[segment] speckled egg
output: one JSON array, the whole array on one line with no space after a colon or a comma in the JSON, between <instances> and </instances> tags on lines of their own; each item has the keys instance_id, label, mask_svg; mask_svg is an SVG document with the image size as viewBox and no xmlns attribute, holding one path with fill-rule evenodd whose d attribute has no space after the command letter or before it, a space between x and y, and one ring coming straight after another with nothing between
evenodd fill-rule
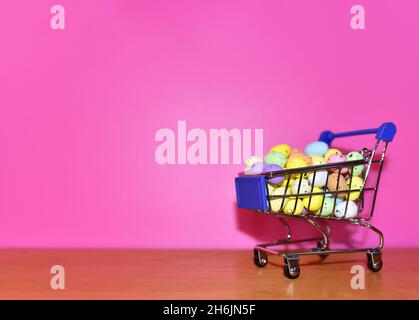
<instances>
[{"instance_id":1,"label":"speckled egg","mask_svg":"<svg viewBox=\"0 0 419 320\"><path fill-rule=\"evenodd\" d=\"M352 176L352 179L349 177L347 181L349 189L352 190L361 190L361 189L363 186L364 182L362 178L358 176ZM359 199L360 195L360 192L354 191L349 193L349 200L353 200L352 201Z\"/></svg>"},{"instance_id":2,"label":"speckled egg","mask_svg":"<svg viewBox=\"0 0 419 320\"><path fill-rule=\"evenodd\" d=\"M315 171L317 172L313 172L308 175L308 180L311 186L312 185L313 185L317 187L324 187L326 184L328 173L327 171Z\"/></svg>"},{"instance_id":3,"label":"speckled egg","mask_svg":"<svg viewBox=\"0 0 419 320\"><path fill-rule=\"evenodd\" d=\"M305 153L302 157L306 162L307 166L311 166L312 165L312 161L310 156L306 154Z\"/></svg>"},{"instance_id":4,"label":"speckled egg","mask_svg":"<svg viewBox=\"0 0 419 320\"><path fill-rule=\"evenodd\" d=\"M290 199L287 203L284 209L283 208L284 213L297 215L301 215L304 210L304 206L302 201L301 199L295 200L297 199Z\"/></svg>"},{"instance_id":5,"label":"speckled egg","mask_svg":"<svg viewBox=\"0 0 419 320\"><path fill-rule=\"evenodd\" d=\"M305 208L309 211L316 211L320 209L321 208L324 196L324 195L319 194L317 195L312 195L304 197L302 201ZM314 186L312 194L313 193L319 193L323 191L319 188Z\"/></svg>"},{"instance_id":6,"label":"speckled egg","mask_svg":"<svg viewBox=\"0 0 419 320\"><path fill-rule=\"evenodd\" d=\"M272 151L265 155L265 156L263 161L267 164L275 164L279 166L284 167L287 161L287 159L286 157L283 153L275 151Z\"/></svg>"},{"instance_id":7,"label":"speckled egg","mask_svg":"<svg viewBox=\"0 0 419 320\"><path fill-rule=\"evenodd\" d=\"M248 168L245 172L246 175L255 175L263 173L264 169L264 165L263 161L262 161L254 163L249 169Z\"/></svg>"},{"instance_id":8,"label":"speckled egg","mask_svg":"<svg viewBox=\"0 0 419 320\"><path fill-rule=\"evenodd\" d=\"M346 157L344 155L340 154L333 154L329 157L328 162L329 164L338 163L346 161ZM341 168L337 168L331 169L332 172L336 172L340 171L341 174L345 174L348 172L348 168L346 167L339 167Z\"/></svg>"},{"instance_id":9,"label":"speckled egg","mask_svg":"<svg viewBox=\"0 0 419 320\"><path fill-rule=\"evenodd\" d=\"M327 184L327 189L331 191L343 191L348 190L348 186L346 181L343 175L339 175L338 173L330 173L329 176ZM345 198L347 194L343 193L339 193L338 192L337 197L341 198Z\"/></svg>"},{"instance_id":10,"label":"speckled egg","mask_svg":"<svg viewBox=\"0 0 419 320\"><path fill-rule=\"evenodd\" d=\"M283 170L284 169L280 166L273 164L266 164L265 162L263 172L266 173ZM268 181L269 183L277 185L282 183L284 179L284 176L279 176L277 177L276 177L268 179Z\"/></svg>"},{"instance_id":11,"label":"speckled egg","mask_svg":"<svg viewBox=\"0 0 419 320\"><path fill-rule=\"evenodd\" d=\"M248 158L247 158L245 162L245 171L249 171L252 166L256 163L262 162L262 159L256 156L252 156Z\"/></svg>"},{"instance_id":12,"label":"speckled egg","mask_svg":"<svg viewBox=\"0 0 419 320\"><path fill-rule=\"evenodd\" d=\"M330 148L324 155L324 157L327 163L327 160L328 162L330 156L334 154L342 154L342 152L338 149L334 148Z\"/></svg>"},{"instance_id":13,"label":"speckled egg","mask_svg":"<svg viewBox=\"0 0 419 320\"><path fill-rule=\"evenodd\" d=\"M311 192L311 187L307 179L301 179L303 180L297 179L293 182L291 189L293 194L306 194Z\"/></svg>"},{"instance_id":14,"label":"speckled egg","mask_svg":"<svg viewBox=\"0 0 419 320\"><path fill-rule=\"evenodd\" d=\"M270 151L279 152L283 153L286 156L284 157L289 157L291 149L289 145L287 144L280 144L271 148Z\"/></svg>"},{"instance_id":15,"label":"speckled egg","mask_svg":"<svg viewBox=\"0 0 419 320\"><path fill-rule=\"evenodd\" d=\"M347 161L361 160L361 159L363 160L364 158L361 153L354 151L347 154L346 158ZM360 176L362 173L364 169L364 165L362 164L360 165L355 166L352 168L350 168L351 173L355 176Z\"/></svg>"},{"instance_id":16,"label":"speckled egg","mask_svg":"<svg viewBox=\"0 0 419 320\"><path fill-rule=\"evenodd\" d=\"M274 185L268 183L268 195L272 194L272 193L277 187L278 186Z\"/></svg>"},{"instance_id":17,"label":"speckled egg","mask_svg":"<svg viewBox=\"0 0 419 320\"><path fill-rule=\"evenodd\" d=\"M307 164L304 158L297 156L293 156L288 159L285 169L289 169L302 168L307 167ZM292 178L298 178L302 175L298 173L292 175ZM305 176L303 173L303 177Z\"/></svg>"},{"instance_id":18,"label":"speckled egg","mask_svg":"<svg viewBox=\"0 0 419 320\"><path fill-rule=\"evenodd\" d=\"M336 195L333 193L328 193L329 191L327 188L325 191L325 196L326 198L330 198L334 201L335 201L335 197L336 199L336 204L337 204L344 201L342 198L339 198L334 196Z\"/></svg>"},{"instance_id":19,"label":"speckled egg","mask_svg":"<svg viewBox=\"0 0 419 320\"><path fill-rule=\"evenodd\" d=\"M289 158L297 156L298 157L302 157L304 156L304 152L297 148L295 148L291 150L290 153Z\"/></svg>"},{"instance_id":20,"label":"speckled egg","mask_svg":"<svg viewBox=\"0 0 419 320\"><path fill-rule=\"evenodd\" d=\"M312 155L310 156L311 160L313 166L322 165L327 163L323 156L317 155Z\"/></svg>"},{"instance_id":21,"label":"speckled egg","mask_svg":"<svg viewBox=\"0 0 419 320\"><path fill-rule=\"evenodd\" d=\"M327 217L331 215L333 213L333 209L334 203L333 198L327 197L324 200L322 208L316 211L316 215L319 215L323 217Z\"/></svg>"},{"instance_id":22,"label":"speckled egg","mask_svg":"<svg viewBox=\"0 0 419 320\"><path fill-rule=\"evenodd\" d=\"M336 217L341 218L355 218L358 212L358 208L354 201L344 201L336 205L335 211L334 213Z\"/></svg>"},{"instance_id":23,"label":"speckled egg","mask_svg":"<svg viewBox=\"0 0 419 320\"><path fill-rule=\"evenodd\" d=\"M307 155L319 155L323 156L328 150L329 148L328 144L322 141L317 141L309 143L305 148L304 151Z\"/></svg>"},{"instance_id":24,"label":"speckled egg","mask_svg":"<svg viewBox=\"0 0 419 320\"><path fill-rule=\"evenodd\" d=\"M276 198L271 198L270 203L272 211L276 213L280 211L285 207L289 200L289 198L283 197L284 198L280 197ZM286 190L286 188L284 187L278 187L270 194L273 196L286 195L290 194L290 189Z\"/></svg>"},{"instance_id":25,"label":"speckled egg","mask_svg":"<svg viewBox=\"0 0 419 320\"><path fill-rule=\"evenodd\" d=\"M302 168L307 166L307 164L304 158L297 156L293 156L289 158L286 164L286 169L289 169Z\"/></svg>"},{"instance_id":26,"label":"speckled egg","mask_svg":"<svg viewBox=\"0 0 419 320\"><path fill-rule=\"evenodd\" d=\"M288 175L283 182L282 181L281 186L285 187L289 187L290 188L295 179L291 178L291 180Z\"/></svg>"}]
</instances>

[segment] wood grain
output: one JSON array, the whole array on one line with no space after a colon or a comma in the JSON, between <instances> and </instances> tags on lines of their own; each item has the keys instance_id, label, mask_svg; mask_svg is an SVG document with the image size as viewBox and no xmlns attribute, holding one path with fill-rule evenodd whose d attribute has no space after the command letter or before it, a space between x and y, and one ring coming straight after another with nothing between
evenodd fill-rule
<instances>
[{"instance_id":1,"label":"wood grain","mask_svg":"<svg viewBox=\"0 0 419 320\"><path fill-rule=\"evenodd\" d=\"M245 251L209 250L204 251L184 250L26 250L0 250L0 299L7 299L419 299L419 249L385 249L383 255L384 267L380 273L372 273L366 267L366 254L348 254L332 255L322 262L315 256L301 258L301 277L292 281L283 276L282 261L280 257L271 257L270 262L265 268L261 269L254 266L252 260L252 250ZM50 285L50 267L57 264L64 266L66 274L66 290L51 290ZM350 285L351 277L350 269L354 265L365 265L366 290L353 290Z\"/></svg>"}]
</instances>

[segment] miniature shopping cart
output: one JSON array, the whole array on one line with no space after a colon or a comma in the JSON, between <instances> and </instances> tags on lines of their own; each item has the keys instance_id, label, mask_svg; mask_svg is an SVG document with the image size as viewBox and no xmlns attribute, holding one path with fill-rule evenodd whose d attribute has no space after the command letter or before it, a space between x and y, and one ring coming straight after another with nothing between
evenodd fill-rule
<instances>
[{"instance_id":1,"label":"miniature shopping cart","mask_svg":"<svg viewBox=\"0 0 419 320\"><path fill-rule=\"evenodd\" d=\"M383 265L382 258L382 251L384 240L383 233L370 224L368 220L372 218L387 146L394 138L396 131L396 126L392 123L384 123L379 128L340 133L325 131L321 134L319 140L325 142L330 146L335 138L345 137L369 134L375 134L375 143L372 149L364 148L360 151L364 159L283 170L253 175L240 174L235 180L238 207L251 209L263 214L276 216L285 228L287 234L286 238L263 244L256 245L254 249L254 262L257 267L265 267L268 262L268 254L282 255L284 259L284 275L292 280L300 276L299 255L318 255L323 258L330 254L339 253L366 252L369 270L376 272L380 271ZM327 222L332 220L358 227L366 228L378 235L378 247L338 249L330 249L331 226ZM296 207L299 198L304 198L310 202L314 196L322 196L322 208L326 197L331 197L333 201L332 213L326 216L306 210L298 215L284 213L283 211L273 210L270 202L275 199L293 199ZM344 190L338 188L334 191L328 189L316 190L311 185L311 191L304 193L300 193L301 180L311 174L315 177L320 172L327 172L326 185L332 171L337 173L340 178L343 171L348 172L347 180L349 187ZM286 219L295 219L306 222L311 225L321 234L317 237L301 239L293 239L291 235L291 228ZM269 180L278 177L284 177L286 191L291 180L296 179L300 181L296 193L273 194L269 185ZM354 191L359 193L355 202L357 209L357 215L349 217L347 213L349 200L344 207L344 212L337 216L335 210L338 201L349 198ZM276 250L278 246L306 242L316 242L316 248L301 250ZM358 189L352 189L353 168L360 165L364 167L361 176L363 183Z\"/></svg>"}]
</instances>

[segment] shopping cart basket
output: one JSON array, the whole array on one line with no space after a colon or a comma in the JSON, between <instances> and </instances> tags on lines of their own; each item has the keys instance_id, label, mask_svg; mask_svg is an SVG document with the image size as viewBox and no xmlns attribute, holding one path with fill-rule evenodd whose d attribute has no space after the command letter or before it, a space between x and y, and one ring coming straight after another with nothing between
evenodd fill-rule
<instances>
[{"instance_id":1,"label":"shopping cart basket","mask_svg":"<svg viewBox=\"0 0 419 320\"><path fill-rule=\"evenodd\" d=\"M268 254L282 255L284 259L284 275L293 280L300 275L299 256L304 255L318 255L323 258L330 254L339 253L366 252L369 269L374 272L380 271L383 265L382 258L382 250L384 243L383 233L368 222L372 218L383 165L388 143L392 141L396 132L396 126L392 122L384 123L378 128L339 133L324 130L319 139L330 146L335 138L371 134L375 134L376 141L372 149L364 148L359 152L364 156L361 160L347 161L271 172L255 175L245 175L241 172L235 180L238 207L255 210L262 214L275 215L286 229L287 234L286 238L267 243L257 245L254 249L254 263L259 267L267 266ZM330 242L331 228L327 222L331 220L369 229L378 235L379 242L377 247L339 249L330 249ZM322 197L321 209L327 196L332 198L333 208L328 216L306 210L298 215L285 213L280 210L273 210L271 204L274 199L283 199L281 209L286 200L294 199L295 206L293 211L296 212L296 208L299 198L309 202L308 207L316 195ZM332 172L338 173L337 187L335 191L326 189L320 192L314 189L312 183L311 190L307 193L301 193L301 180L311 174L315 177L322 172L327 172L326 184ZM291 235L291 229L286 219L297 219L306 222L311 225L320 233L319 237L315 237L303 239L293 239ZM290 185L290 181L297 179L299 181L297 193L272 194L268 180L277 177L284 177L286 191ZM358 192L356 199L357 215L348 217L348 200L339 215L334 214L337 202L343 199L350 199L351 194ZM314 249L300 250L276 250L277 246L304 242L314 242L318 245ZM361 177L364 183L358 189L352 188L353 170L357 166L364 166ZM342 171L349 172L346 180L350 186L344 190L339 188L339 180Z\"/></svg>"}]
</instances>

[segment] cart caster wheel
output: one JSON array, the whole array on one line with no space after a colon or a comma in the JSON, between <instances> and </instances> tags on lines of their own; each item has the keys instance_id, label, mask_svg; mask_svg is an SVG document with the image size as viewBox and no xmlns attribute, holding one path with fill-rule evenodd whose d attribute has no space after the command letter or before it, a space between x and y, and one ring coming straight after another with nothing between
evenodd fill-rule
<instances>
[{"instance_id":1,"label":"cart caster wheel","mask_svg":"<svg viewBox=\"0 0 419 320\"><path fill-rule=\"evenodd\" d=\"M260 250L254 249L254 264L259 267L264 267L266 266L268 262L268 258L266 253Z\"/></svg>"},{"instance_id":2,"label":"cart caster wheel","mask_svg":"<svg viewBox=\"0 0 419 320\"><path fill-rule=\"evenodd\" d=\"M382 256L382 252L378 251L374 252L367 252L368 266L369 269L374 272L377 272L381 270L383 266Z\"/></svg>"},{"instance_id":3,"label":"cart caster wheel","mask_svg":"<svg viewBox=\"0 0 419 320\"><path fill-rule=\"evenodd\" d=\"M321 240L317 242L317 249L319 249L323 248L323 240L322 242ZM319 254L319 256L321 259L322 260L328 257L330 255L326 253L324 254ZM326 250L329 250L328 246L327 248L326 246Z\"/></svg>"},{"instance_id":4,"label":"cart caster wheel","mask_svg":"<svg viewBox=\"0 0 419 320\"><path fill-rule=\"evenodd\" d=\"M298 278L300 274L299 259L299 258L294 256L292 257L285 257L284 260L284 274L287 278L292 279L294 279Z\"/></svg>"}]
</instances>

